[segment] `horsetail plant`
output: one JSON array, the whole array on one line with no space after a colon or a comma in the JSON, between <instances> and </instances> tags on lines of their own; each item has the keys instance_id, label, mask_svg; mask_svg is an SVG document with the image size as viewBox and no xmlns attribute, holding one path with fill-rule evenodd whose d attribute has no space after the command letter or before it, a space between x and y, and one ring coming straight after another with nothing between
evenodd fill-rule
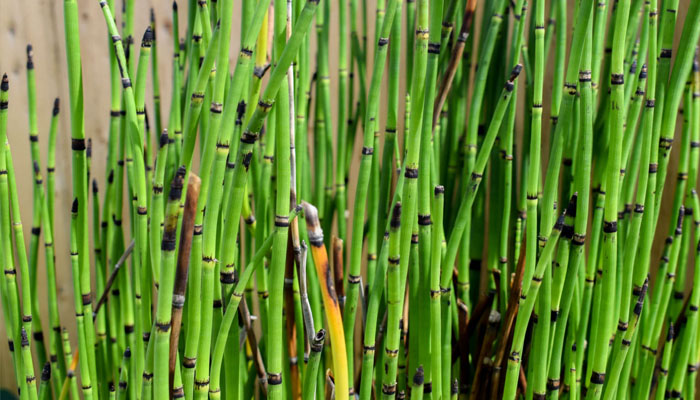
<instances>
[{"instance_id":1,"label":"horsetail plant","mask_svg":"<svg viewBox=\"0 0 700 400\"><path fill-rule=\"evenodd\" d=\"M27 128L17 128L8 107L9 77L0 84L0 245L2 321L20 399L335 399L580 398L694 398L700 357L700 274L696 268L700 238L697 184L700 155L700 70L698 60L700 2L683 0L560 1L388 0L331 3L327 0L255 1L189 1L172 4L172 21L162 23L153 10L142 19L139 2L104 0L84 5L64 0L66 61L70 131L64 132L57 98L49 120L38 114L46 97L34 47L26 46ZM83 83L79 16L100 5L108 35L109 113L103 129L86 123L85 112L102 93ZM166 85L158 59L167 41L156 42L155 30L172 29L172 81ZM61 191L65 158L60 143L71 135L71 212L63 205ZM74 318L59 313L63 281L72 287ZM32 187L31 219L25 244L23 184ZM232 67L231 40L240 40ZM70 239L69 248L55 247L63 235ZM16 132L30 133L23 146ZM67 333L75 322L75 339Z\"/></svg>"}]
</instances>

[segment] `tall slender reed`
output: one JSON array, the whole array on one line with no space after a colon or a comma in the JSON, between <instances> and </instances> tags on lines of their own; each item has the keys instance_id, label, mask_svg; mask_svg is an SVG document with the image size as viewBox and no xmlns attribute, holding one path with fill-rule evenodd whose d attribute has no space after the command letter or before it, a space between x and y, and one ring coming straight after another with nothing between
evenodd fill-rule
<instances>
[{"instance_id":1,"label":"tall slender reed","mask_svg":"<svg viewBox=\"0 0 700 400\"><path fill-rule=\"evenodd\" d=\"M617 213L619 189L619 173L621 162L621 152L619 151L622 141L624 118L622 111L622 105L624 101L624 75L623 64L624 50L623 41L626 30L630 4L629 0L618 3L616 18L616 25L614 33L610 80L611 88L609 117L610 121L610 138L608 162L606 172L607 177L603 233L603 283L599 316L593 313L593 321L601 321L594 341L596 347L593 355L589 391L586 398L600 398L604 381L607 362L609 352L607 344L613 329L613 315L604 311L612 307L615 288L617 257Z\"/></svg>"},{"instance_id":2,"label":"tall slender reed","mask_svg":"<svg viewBox=\"0 0 700 400\"><path fill-rule=\"evenodd\" d=\"M36 99L36 86L32 46L30 43L27 47L27 86L29 118L29 135L32 165L36 164L41 165L38 141L39 140L37 122ZM43 190L42 181L35 179L33 190L33 200L32 227L29 248L29 264L31 293L37 293L37 278L38 250L41 231L41 203L38 191ZM36 341L37 352L40 365L44 365L47 360L47 354L44 342L39 311L39 301L38 296L33 296L32 303L32 329L31 334L34 341Z\"/></svg>"},{"instance_id":3,"label":"tall slender reed","mask_svg":"<svg viewBox=\"0 0 700 400\"><path fill-rule=\"evenodd\" d=\"M381 84L385 66L392 25L394 21L394 16L400 0L390 0L387 6L385 17L379 35L375 57L363 126L363 143L353 215L357 216L353 220L350 248L350 264L344 277L345 291L347 295L343 317L344 335L346 339L346 348L349 357L354 354L354 329L358 304L363 240L364 220L374 147L374 134L378 116ZM352 360L349 365L353 365Z\"/></svg>"}]
</instances>

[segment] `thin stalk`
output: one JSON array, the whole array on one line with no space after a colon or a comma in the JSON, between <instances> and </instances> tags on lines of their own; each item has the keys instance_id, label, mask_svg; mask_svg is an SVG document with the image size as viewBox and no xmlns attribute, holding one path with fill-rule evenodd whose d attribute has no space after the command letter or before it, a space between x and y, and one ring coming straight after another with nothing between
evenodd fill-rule
<instances>
[{"instance_id":1,"label":"thin stalk","mask_svg":"<svg viewBox=\"0 0 700 400\"><path fill-rule=\"evenodd\" d=\"M71 210L71 264L73 273L74 295L74 302L75 306L78 331L78 341L79 345L78 352L83 395L85 399L97 398L97 394L93 396L93 391L90 378L90 374L88 358L87 335L85 331L86 320L83 310L82 298L79 290L80 286L80 262L78 250L78 239L77 241L78 227L79 203L76 197L73 202Z\"/></svg>"},{"instance_id":2,"label":"thin stalk","mask_svg":"<svg viewBox=\"0 0 700 400\"><path fill-rule=\"evenodd\" d=\"M352 91L352 87L348 87L349 82L348 57L348 37L347 10L345 2L339 0L338 15L338 24L339 28L338 37L338 83L337 96L338 100L337 123L337 161L335 175L335 200L336 206L334 207L337 212L337 228L339 238L345 242L347 233L347 224L346 217L347 199L345 183L345 174L347 161L346 158L348 143L348 131L347 116L351 98L349 97L348 90ZM332 212L329 217L332 222Z\"/></svg>"},{"instance_id":3,"label":"thin stalk","mask_svg":"<svg viewBox=\"0 0 700 400\"><path fill-rule=\"evenodd\" d=\"M157 312L155 320L156 331L154 361L154 398L164 398L170 395L168 365L172 309L171 303L175 274L175 251L177 223L180 211L179 203L183 186L185 168L179 168L170 186L166 211L166 216L163 237L161 247L162 252L160 270L161 279L157 299Z\"/></svg>"},{"instance_id":4,"label":"thin stalk","mask_svg":"<svg viewBox=\"0 0 700 400\"><path fill-rule=\"evenodd\" d=\"M161 105L160 86L158 62L158 54L156 36L156 19L154 10L151 7L150 14L150 27L153 34L152 40L151 61L152 92L154 107L154 112L155 132L162 132L163 128L161 113Z\"/></svg>"},{"instance_id":5,"label":"thin stalk","mask_svg":"<svg viewBox=\"0 0 700 400\"><path fill-rule=\"evenodd\" d=\"M310 400L316 398L315 394L318 389L316 385L318 373L318 368L320 363L321 353L325 339L325 329L320 329L315 335L310 348L311 352L309 358L305 371L306 371L303 380L302 398L305 400Z\"/></svg>"},{"instance_id":6,"label":"thin stalk","mask_svg":"<svg viewBox=\"0 0 700 400\"><path fill-rule=\"evenodd\" d=\"M84 123L82 72L78 15L78 3L74 0L64 0L64 19L66 50L68 68L69 96L71 126L72 170L73 196L81 204L86 205L88 202L86 150ZM80 257L80 284L81 294L86 296L85 312L90 315L92 310L88 300L91 294L89 259L89 243L87 207L83 206L79 210L76 241L78 241ZM86 347L92 349L95 341L94 326L91 320L85 321ZM97 381L93 352L89 352L81 361L87 363L91 381ZM82 385L86 385L84 380Z\"/></svg>"},{"instance_id":7,"label":"thin stalk","mask_svg":"<svg viewBox=\"0 0 700 400\"><path fill-rule=\"evenodd\" d=\"M403 294L401 290L402 285L400 281L400 245L399 241L401 220L402 206L401 202L397 202L393 207L390 221L388 266L387 277L387 310L388 314L387 323L387 335L384 346L385 358L385 367L386 371L383 377L382 384L382 397L386 399L395 397L397 386L397 361L399 350L399 322L401 315L401 298Z\"/></svg>"},{"instance_id":8,"label":"thin stalk","mask_svg":"<svg viewBox=\"0 0 700 400\"><path fill-rule=\"evenodd\" d=\"M508 303L508 291L509 240L511 236L510 223L512 217L511 213L514 187L513 172L515 121L517 106L516 102L512 102L509 107L505 128L505 133L499 143L499 150L502 165L500 167L503 172L503 180L502 193L503 201L501 210L502 216L500 230L499 251L498 258L500 266L500 294L501 311L505 310ZM520 0L515 5L514 15L516 22L513 33L510 60L510 64L514 66L518 64L522 47L527 5L526 1ZM518 83L514 83L514 92L517 97ZM518 6L520 11L518 14Z\"/></svg>"},{"instance_id":9,"label":"thin stalk","mask_svg":"<svg viewBox=\"0 0 700 400\"><path fill-rule=\"evenodd\" d=\"M625 102L624 95L624 36L626 32L630 4L630 0L625 0L618 3L615 24L610 81L611 87L609 117L610 123L610 141L606 172L606 195L604 209L602 264L602 284L600 309L599 313L594 312L592 322L597 328L597 334L592 340L594 348L590 365L592 370L587 399L599 399L602 393L609 350L608 342L613 330L613 314L605 311L614 306L614 299L617 263L617 214L620 182L619 175L622 155L620 149L622 144L624 125L623 107Z\"/></svg>"},{"instance_id":10,"label":"thin stalk","mask_svg":"<svg viewBox=\"0 0 700 400\"><path fill-rule=\"evenodd\" d=\"M419 239L419 267L420 281L412 310L416 311L417 318L409 318L409 331L415 332L418 328L417 322L430 319L431 313L431 298L428 294L431 289L431 273L437 274L435 285L439 287L439 265L436 273L431 263L431 227L432 223L430 214L431 208L431 189L432 185L431 166L432 151L430 151L432 135L433 105L436 88L436 81L438 73L438 62L441 31L435 28L430 31L428 39L428 53L426 71L426 83L420 134L420 148L424 149L419 155L418 163L423 167L419 169L417 187L417 203ZM426 383L429 388L432 384L432 372L431 353L427 346L412 346L409 342L409 348L413 356L409 360L409 370L423 366ZM443 0L430 1L429 26L437 27L441 22L443 11ZM411 335L408 340L417 338L417 335Z\"/></svg>"},{"instance_id":11,"label":"thin stalk","mask_svg":"<svg viewBox=\"0 0 700 400\"><path fill-rule=\"evenodd\" d=\"M7 141L7 119L9 82L6 74L4 74L0 88L0 141L3 145L0 149L0 216L3 263L5 272L3 281L1 285L3 310L10 350L13 356L15 376L20 392L26 392L26 382L23 378L22 373L23 358L20 351L15 351L15 344L19 342L22 323L31 322L31 320L20 322L20 304L16 277L17 272L14 266L11 231L10 227L9 184L8 180L7 153L4 145ZM23 303L23 307L28 307L29 303Z\"/></svg>"},{"instance_id":12,"label":"thin stalk","mask_svg":"<svg viewBox=\"0 0 700 400\"><path fill-rule=\"evenodd\" d=\"M29 125L29 135L32 165L41 165L38 141L39 137L37 123L36 100L36 83L32 47L30 43L27 47L27 90ZM33 191L33 209L31 237L29 243L29 275L24 279L30 282L31 293L37 293L37 282L38 250L41 232L41 214L42 206L39 192L43 190L42 180L34 180ZM32 296L32 327L31 334L35 344L39 365L44 365L48 359L44 342L39 311L39 296Z\"/></svg>"},{"instance_id":13,"label":"thin stalk","mask_svg":"<svg viewBox=\"0 0 700 400\"><path fill-rule=\"evenodd\" d=\"M442 252L441 247L444 235L443 230L444 196L444 186L435 186L434 191L434 196L432 200L432 207L434 219L434 229L432 230L431 245L430 282L430 309L431 331L431 342L430 356L433 394L432 398L438 400L442 398L442 380L443 376L441 351L442 347L441 336L442 320L440 280Z\"/></svg>"},{"instance_id":14,"label":"thin stalk","mask_svg":"<svg viewBox=\"0 0 700 400\"><path fill-rule=\"evenodd\" d=\"M379 202L377 210L379 215L379 221L377 225L381 230L386 226L389 217L392 183L394 175L394 155L398 147L397 130L399 115L399 84L401 61L401 36L402 32L400 7L396 10L391 35L393 41L389 46L389 64L387 104L387 117L384 132L384 143L380 175ZM368 288L372 289L374 285L374 276L368 270ZM383 234L382 237L378 237L378 242L384 242ZM401 164L397 157L396 162L397 167Z\"/></svg>"},{"instance_id":15,"label":"thin stalk","mask_svg":"<svg viewBox=\"0 0 700 400\"><path fill-rule=\"evenodd\" d=\"M649 269L648 260L649 247L652 241L653 231L650 226L653 220L653 209L650 208L654 202L655 192L653 185L656 171L653 155L653 139L652 135L656 89L657 69L657 61L655 57L649 57L646 100L641 123L642 156L640 163L642 167L638 180L636 201L625 244L624 262L635 266L632 281L632 296L629 301L630 305L638 302ZM624 335L624 340L620 340L620 344L625 344L620 348L615 347L611 371L611 380L607 385L606 399L610 397L617 385L619 374L630 347L629 339L634 333L637 324L632 324ZM655 4L645 6L645 21L648 25L648 51L650 55L656 53L657 45L657 17ZM622 313L618 327L628 327L628 316ZM623 305L621 313L626 309Z\"/></svg>"},{"instance_id":16,"label":"thin stalk","mask_svg":"<svg viewBox=\"0 0 700 400\"><path fill-rule=\"evenodd\" d=\"M659 369L659 375L656 390L656 399L671 398L671 392L667 389L669 370L671 359L673 344L675 337L673 322L669 321L667 334Z\"/></svg>"},{"instance_id":17,"label":"thin stalk","mask_svg":"<svg viewBox=\"0 0 700 400\"><path fill-rule=\"evenodd\" d=\"M21 348L22 362L24 369L24 378L26 382L26 393L28 393L27 398L30 400L38 400L37 391L36 378L34 374L32 363L32 355L27 331L22 326L21 331Z\"/></svg>"},{"instance_id":18,"label":"thin stalk","mask_svg":"<svg viewBox=\"0 0 700 400\"><path fill-rule=\"evenodd\" d=\"M354 352L354 329L358 304L363 241L364 221L369 184L374 150L374 132L378 123L380 94L386 61L389 41L395 13L401 0L390 0L387 6L385 18L379 36L375 58L364 120L363 139L363 145L356 190L350 248L350 264L344 279L346 299L343 317L344 334L348 359L352 359ZM349 366L354 365L351 361Z\"/></svg>"},{"instance_id":19,"label":"thin stalk","mask_svg":"<svg viewBox=\"0 0 700 400\"><path fill-rule=\"evenodd\" d=\"M66 373L65 361L60 357L62 340L61 336L60 319L58 308L54 250L53 245L53 229L54 223L53 219L55 199L55 156L59 108L59 103L57 98L54 103L49 134L49 140L47 166L47 179L46 194L42 208L42 223L45 230L44 237L45 255L47 276L49 315L49 323L51 330L49 341L49 356L52 361L54 392L59 392L59 383L63 381Z\"/></svg>"}]
</instances>

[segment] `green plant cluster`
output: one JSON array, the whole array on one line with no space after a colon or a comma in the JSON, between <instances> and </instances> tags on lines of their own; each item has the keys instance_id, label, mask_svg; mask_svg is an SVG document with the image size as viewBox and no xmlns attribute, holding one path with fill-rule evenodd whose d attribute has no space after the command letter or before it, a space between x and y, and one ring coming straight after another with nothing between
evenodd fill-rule
<instances>
[{"instance_id":1,"label":"green plant cluster","mask_svg":"<svg viewBox=\"0 0 700 400\"><path fill-rule=\"evenodd\" d=\"M110 109L108 146L94 149L84 124L84 102L103 94L83 85L78 1L63 0L71 145L72 199L70 226L54 226L59 102L55 100L48 137L48 161L41 165L33 48L27 46L27 84L33 199L30 240L25 243L8 127L10 85L6 74L0 86L0 288L4 322L20 399L328 399L589 399L694 398L700 358L700 202L696 190L700 160L700 0L689 0L684 21L678 19L679 0L532 0L376 0L376 14L368 1L288 0L187 0L185 38L179 38L182 11L172 3L173 44L157 42L154 13L137 47L134 0L102 0L79 7L101 7L108 35ZM68 234L78 348L73 350L57 302L57 261L67 249L54 249L53 237ZM173 50L170 112L161 113L158 49ZM90 175L92 154L106 154L106 176ZM659 223L664 193L671 197L669 227ZM39 302L48 302L48 330L43 330ZM661 260L651 260L653 243L664 241ZM48 281L46 296L38 291L38 275ZM240 13L240 32L233 32L234 13ZM46 262L39 266L39 248L43 240ZM545 80L553 82L545 104Z\"/></svg>"}]
</instances>

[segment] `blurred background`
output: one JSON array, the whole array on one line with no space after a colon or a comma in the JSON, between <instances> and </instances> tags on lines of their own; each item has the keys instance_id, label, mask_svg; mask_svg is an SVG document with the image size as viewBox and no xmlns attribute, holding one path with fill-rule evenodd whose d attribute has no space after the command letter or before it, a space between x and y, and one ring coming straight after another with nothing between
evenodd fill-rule
<instances>
[{"instance_id":1,"label":"blurred background","mask_svg":"<svg viewBox=\"0 0 700 400\"><path fill-rule=\"evenodd\" d=\"M14 160L26 243L29 243L32 209L32 168L28 136L28 119L26 85L26 46L31 43L33 47L37 89L37 110L43 175L45 171L48 131L54 99L58 96L62 102L56 156L56 206L55 239L58 295L61 320L66 326L70 335L72 348L76 349L75 323L69 253L69 211L72 197L70 141L70 122L68 116L68 91L63 22L63 3L56 0L30 0L18 1L0 0L0 73L7 72L10 82L10 96L8 134ZM85 111L85 135L92 140L92 154L91 175L104 187L110 103L108 47L110 43L98 0L78 0L79 5ZM139 43L141 34L149 23L151 8L155 14L158 54L158 70L163 120L167 121L170 104L173 36L172 27L172 3L168 0L137 0L136 5L135 42ZM11 356L7 348L4 322L0 320L0 400L16 392ZM333 116L336 110L334 93L337 83L337 6L347 7L348 1L331 2L330 48L331 96ZM38 287L44 331L48 331L45 272L42 251L40 251ZM669 206L662 207L651 265L654 270L663 238L668 230ZM677 151L673 151L663 203L669 205L676 179ZM239 48L240 5L239 1L235 6L231 56L236 56ZM544 116L549 115L549 99L551 95L551 65L547 67L544 92ZM374 37L375 0L366 0L369 20L368 37ZM180 39L186 34L187 1L180 0ZM356 168L351 168L348 209L352 218ZM546 167L549 123L544 123L543 152L543 172ZM678 17L679 25L684 19L690 0L680 0ZM147 111L152 115L152 82L150 76L147 85ZM478 0L474 31L478 36L483 0ZM520 156L521 121L518 122L516 147ZM357 166L360 144L357 140L352 161ZM569 2L569 28L573 20L573 2ZM521 89L517 107L523 107L525 91ZM404 26L404 38L414 30ZM405 93L405 79L401 79L401 93ZM312 30L312 50L315 45L315 35ZM195 158L193 172L198 170L198 162ZM681 30L677 25L676 44ZM385 113L380 113L382 128ZM679 116L677 131L682 123ZM152 137L158 137L157 132L152 132ZM411 57L403 57L408 63Z\"/></svg>"}]
</instances>

